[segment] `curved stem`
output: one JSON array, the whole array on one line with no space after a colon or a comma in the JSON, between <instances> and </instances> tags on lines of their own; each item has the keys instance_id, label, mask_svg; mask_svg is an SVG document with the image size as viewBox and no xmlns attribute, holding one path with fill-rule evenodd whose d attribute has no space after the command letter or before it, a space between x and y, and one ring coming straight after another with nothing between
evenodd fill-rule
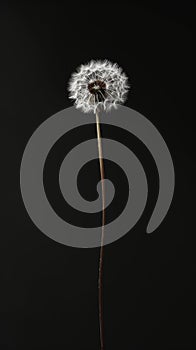
<instances>
[{"instance_id":1,"label":"curved stem","mask_svg":"<svg viewBox=\"0 0 196 350\"><path fill-rule=\"evenodd\" d=\"M100 172L101 178L102 200L102 223L101 244L100 249L99 268L98 287L98 291L99 313L99 318L100 336L101 350L104 350L104 345L103 320L103 267L104 239L105 214L105 198L104 177L104 172L103 153L102 148L101 135L99 117L98 113L96 111L96 126L97 132L98 152L99 158Z\"/></svg>"}]
</instances>

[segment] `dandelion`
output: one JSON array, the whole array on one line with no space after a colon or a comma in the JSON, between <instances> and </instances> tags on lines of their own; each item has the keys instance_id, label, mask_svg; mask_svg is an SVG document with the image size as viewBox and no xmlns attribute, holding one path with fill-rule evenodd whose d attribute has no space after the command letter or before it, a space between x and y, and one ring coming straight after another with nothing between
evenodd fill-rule
<instances>
[{"instance_id":1,"label":"dandelion","mask_svg":"<svg viewBox=\"0 0 196 350\"><path fill-rule=\"evenodd\" d=\"M76 73L73 74L70 80L68 89L70 93L69 98L74 100L76 108L81 109L84 113L91 112L96 113L98 109L107 111L111 110L112 107L117 108L117 105L125 102L129 85L128 87L127 79L126 75L122 71L122 70L116 63L112 63L107 60L101 61L97 61L91 60L87 65L82 65L78 68Z\"/></svg>"},{"instance_id":2,"label":"dandelion","mask_svg":"<svg viewBox=\"0 0 196 350\"><path fill-rule=\"evenodd\" d=\"M104 350L103 303L103 275L104 237L105 215L105 200L104 173L103 152L102 147L99 114L101 110L108 112L113 108L117 108L118 104L121 104L125 102L129 87L126 76L122 71L122 70L116 63L112 63L107 60L101 61L97 61L91 60L88 64L80 66L72 76L69 83L69 91L70 93L69 98L74 100L77 109L81 109L84 113L93 112L96 116L96 129L98 148L98 155L99 159L102 195L102 231L100 248L99 267L98 288L99 320L101 350Z\"/></svg>"}]
</instances>

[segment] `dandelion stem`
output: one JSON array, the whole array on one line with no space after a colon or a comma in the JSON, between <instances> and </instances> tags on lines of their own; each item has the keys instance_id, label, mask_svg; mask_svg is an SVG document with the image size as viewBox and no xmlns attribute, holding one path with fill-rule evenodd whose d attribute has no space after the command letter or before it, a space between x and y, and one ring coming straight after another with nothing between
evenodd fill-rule
<instances>
[{"instance_id":1,"label":"dandelion stem","mask_svg":"<svg viewBox=\"0 0 196 350\"><path fill-rule=\"evenodd\" d=\"M104 171L103 154L101 138L100 124L98 112L96 112L96 121L97 137L98 149L99 161L100 171L101 181L102 203L102 224L101 241L100 252L99 263L99 267L98 288L98 292L99 314L99 320L100 336L101 350L104 350L104 346L103 321L103 269L104 237L105 215L105 196L104 175Z\"/></svg>"}]
</instances>

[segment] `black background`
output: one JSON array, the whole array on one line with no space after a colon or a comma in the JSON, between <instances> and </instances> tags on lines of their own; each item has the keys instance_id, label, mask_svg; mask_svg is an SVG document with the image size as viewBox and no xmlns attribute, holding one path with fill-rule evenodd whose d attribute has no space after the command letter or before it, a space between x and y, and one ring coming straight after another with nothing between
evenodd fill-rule
<instances>
[{"instance_id":1,"label":"black background","mask_svg":"<svg viewBox=\"0 0 196 350\"><path fill-rule=\"evenodd\" d=\"M112 130L111 135L127 143L143 162L149 181L149 195L148 204L142 217L132 231L118 241L105 247L104 282L105 350L166 349L191 349L191 304L190 300L191 280L191 221L193 213L191 204L193 156L192 146L191 89L191 2L171 1L116 3L86 2L67 4L63 2L28 2L1 2L1 79L1 174L3 178L1 184L2 221L1 226L1 261L0 344L2 349L40 349L99 350L99 342L97 298L97 285L99 249L77 249L64 246L49 239L34 226L25 210L20 194L19 173L21 158L28 139L40 123L58 111L71 105L66 88L70 76L77 66L92 59L108 59L118 63L128 75L132 87L126 105L140 112L151 120L165 139L173 158L176 175L176 187L173 201L167 216L159 228L148 236L144 232L157 195L157 172L148 154L131 135L124 141L124 135ZM117 191L125 188L126 181L115 178ZM86 170L81 176L80 188L87 188ZM98 166L96 162L90 171L96 176ZM108 164L108 176L115 177ZM103 135L111 132L102 128ZM89 137L88 129L84 136Z\"/></svg>"}]
</instances>

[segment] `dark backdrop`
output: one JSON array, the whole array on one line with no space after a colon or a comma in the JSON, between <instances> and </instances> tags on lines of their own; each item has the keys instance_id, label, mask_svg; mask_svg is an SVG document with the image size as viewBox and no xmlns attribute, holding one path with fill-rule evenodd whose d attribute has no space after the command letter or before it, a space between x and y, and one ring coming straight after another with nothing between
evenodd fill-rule
<instances>
[{"instance_id":1,"label":"dark backdrop","mask_svg":"<svg viewBox=\"0 0 196 350\"><path fill-rule=\"evenodd\" d=\"M1 255L0 344L2 350L11 349L29 350L40 349L99 350L97 302L97 285L99 249L75 249L61 245L49 239L34 226L25 210L20 194L19 173L21 158L28 139L40 124L54 113L71 105L66 88L70 76L77 66L93 58L108 59L119 63L129 77L132 87L126 104L149 118L165 139L173 158L176 175L176 187L173 201L167 216L159 228L149 236L144 233L157 193L157 174L151 158L131 135L125 138L127 143L142 160L148 176L150 190L147 207L142 217L132 231L118 241L105 247L104 276L105 350L191 349L191 304L190 300L191 280L191 232L193 228L191 222L193 213L191 204L193 156L192 145L191 94L191 1L170 1L115 3L87 2L71 3L50 1L41 3L24 1L14 3L1 1L1 79L1 173L2 177L1 188ZM108 173L116 182L117 191L126 197L126 178L116 178L111 164L106 164ZM84 168L80 181L80 188L88 188L87 172ZM124 135L112 130L112 136L124 140ZM54 188L48 191L55 203L55 183ZM97 177L97 162L90 171ZM51 183L52 166L46 186ZM102 128L103 134L111 131ZM66 143L73 141L70 136ZM115 207L111 214L115 216Z\"/></svg>"}]
</instances>

